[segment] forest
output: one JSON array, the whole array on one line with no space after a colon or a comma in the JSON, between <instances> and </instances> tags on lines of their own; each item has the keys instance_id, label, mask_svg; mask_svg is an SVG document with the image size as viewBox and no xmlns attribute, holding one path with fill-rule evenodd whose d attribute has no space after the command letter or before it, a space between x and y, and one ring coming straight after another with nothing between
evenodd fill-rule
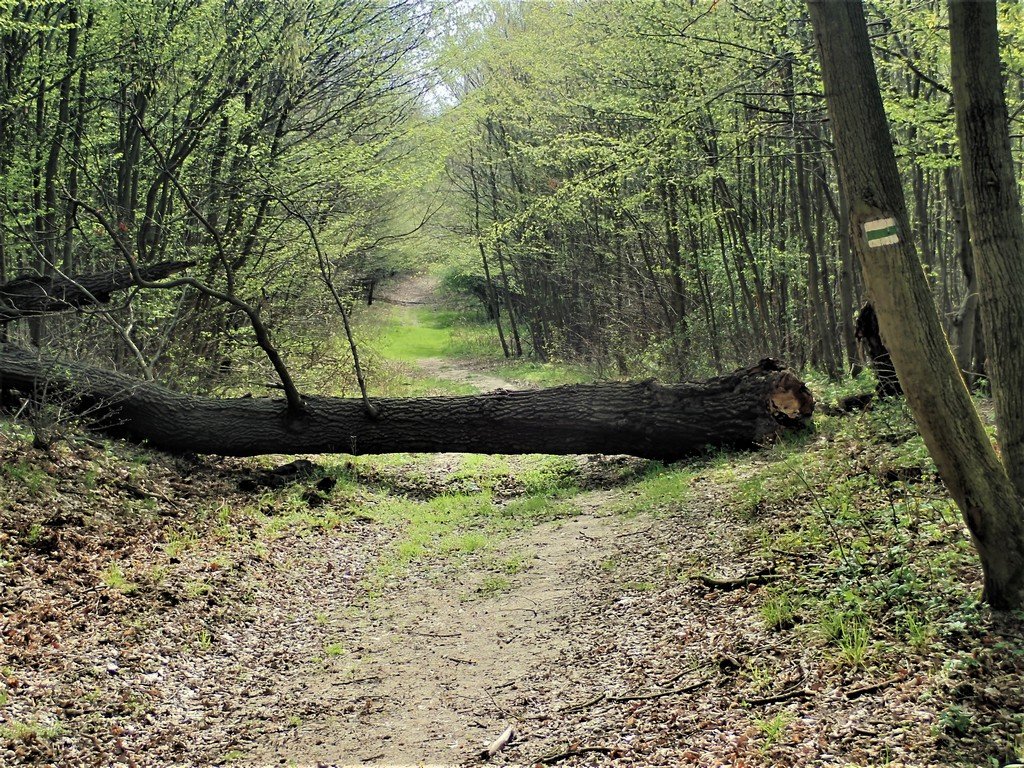
<instances>
[{"instance_id":1,"label":"forest","mask_svg":"<svg viewBox=\"0 0 1024 768\"><path fill-rule=\"evenodd\" d=\"M0 766L368 765L1019 766L1024 757L1024 6L989 0L0 0Z\"/></svg>"}]
</instances>

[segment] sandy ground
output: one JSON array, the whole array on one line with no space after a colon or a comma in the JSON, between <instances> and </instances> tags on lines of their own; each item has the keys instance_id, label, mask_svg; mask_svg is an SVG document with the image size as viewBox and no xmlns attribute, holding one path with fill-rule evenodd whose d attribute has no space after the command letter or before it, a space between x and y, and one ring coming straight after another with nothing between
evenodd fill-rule
<instances>
[{"instance_id":1,"label":"sandy ground","mask_svg":"<svg viewBox=\"0 0 1024 768\"><path fill-rule=\"evenodd\" d=\"M536 693L527 682L558 659L570 642L563 629L571 616L582 608L589 588L588 575L613 552L617 536L630 529L631 524L609 518L589 517L542 525L508 544L530 561L530 568L515 578L513 590L482 597L473 593L479 575L470 571L430 570L412 574L370 610L370 617L345 630L345 646L355 649L350 665L338 672L321 674L307 681L309 697L333 700L332 710L265 745L247 764L258 765L289 761L317 764L354 764L388 766L403 764L455 765L463 763L502 732Z\"/></svg>"}]
</instances>

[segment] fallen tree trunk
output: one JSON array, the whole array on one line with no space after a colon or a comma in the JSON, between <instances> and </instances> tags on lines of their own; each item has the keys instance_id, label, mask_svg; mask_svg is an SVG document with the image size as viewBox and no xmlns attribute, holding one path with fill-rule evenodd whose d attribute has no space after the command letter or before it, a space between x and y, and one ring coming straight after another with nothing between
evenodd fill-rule
<instances>
[{"instance_id":1,"label":"fallen tree trunk","mask_svg":"<svg viewBox=\"0 0 1024 768\"><path fill-rule=\"evenodd\" d=\"M136 282L130 270L124 269L66 277L60 275L36 276L20 276L0 286L0 324L9 322L18 318L51 314L109 302L112 293L132 287ZM139 273L143 280L159 280L194 265L191 261L167 261L139 268Z\"/></svg>"},{"instance_id":2,"label":"fallen tree trunk","mask_svg":"<svg viewBox=\"0 0 1024 768\"><path fill-rule=\"evenodd\" d=\"M218 399L180 394L151 383L81 364L49 361L20 349L7 347L0 351L1 386L30 395L44 384L47 392L61 391L75 409L100 415L96 424L102 431L169 451L241 456L266 454L434 452L590 454L627 454L670 461L713 447L752 447L770 440L784 431L806 427L813 411L814 399L799 379L775 360L704 382L663 385L649 381L565 386L531 391L500 391L478 395L374 400L380 414L371 419L360 399L307 397L303 414L290 416L283 400L250 398Z\"/></svg>"}]
</instances>

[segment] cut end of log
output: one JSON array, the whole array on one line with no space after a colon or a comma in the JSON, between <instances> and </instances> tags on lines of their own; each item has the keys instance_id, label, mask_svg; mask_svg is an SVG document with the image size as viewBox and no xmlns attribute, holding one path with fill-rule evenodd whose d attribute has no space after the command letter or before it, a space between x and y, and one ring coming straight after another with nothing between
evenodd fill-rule
<instances>
[{"instance_id":1,"label":"cut end of log","mask_svg":"<svg viewBox=\"0 0 1024 768\"><path fill-rule=\"evenodd\" d=\"M813 396L808 388L792 371L782 370L776 381L774 389L769 396L769 408L778 422L788 427L799 426L809 426L813 417L815 401Z\"/></svg>"}]
</instances>

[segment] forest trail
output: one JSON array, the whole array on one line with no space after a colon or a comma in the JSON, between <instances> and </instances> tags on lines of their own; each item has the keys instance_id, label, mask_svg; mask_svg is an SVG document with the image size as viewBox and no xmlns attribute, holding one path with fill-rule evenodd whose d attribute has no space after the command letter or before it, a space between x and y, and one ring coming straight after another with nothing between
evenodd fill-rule
<instances>
[{"instance_id":1,"label":"forest trail","mask_svg":"<svg viewBox=\"0 0 1024 768\"><path fill-rule=\"evenodd\" d=\"M384 286L379 301L393 305L396 320L404 326L414 328L422 324L420 310L437 311L442 307L439 293L440 281L437 276L429 274L404 275L393 283ZM536 385L520 382L514 382L494 375L474 361L462 358L457 359L438 356L419 357L414 363L426 376L472 387L482 392L504 389L510 390L530 388Z\"/></svg>"},{"instance_id":2,"label":"forest trail","mask_svg":"<svg viewBox=\"0 0 1024 768\"><path fill-rule=\"evenodd\" d=\"M413 570L398 579L367 607L365 619L339 627L339 635L352 657L336 672L316 672L297 686L309 699L325 702L326 712L274 738L252 756L252 765L286 762L301 765L462 765L523 712L523 704L540 696L534 681L556 675L556 661L572 642L565 631L573 616L586 606L591 576L615 550L617 537L633 532L637 524L590 516L542 525L509 542L498 555L514 554L530 564L509 586L491 594L482 573L451 565Z\"/></svg>"},{"instance_id":3,"label":"forest trail","mask_svg":"<svg viewBox=\"0 0 1024 768\"><path fill-rule=\"evenodd\" d=\"M552 677L557 659L572 643L566 628L592 599L593 578L618 550L617 540L650 523L601 512L601 505L616 492L596 489L574 499L590 514L543 523L511 536L490 552L487 558L520 564L508 578L462 562L435 562L396 576L362 608L356 621L343 606L320 606L345 653L335 663L291 684L292 695L325 702L315 717L273 736L251 755L252 766L284 762L297 765L463 765L516 718L524 703L539 697L528 681ZM413 329L442 307L437 277L422 274L404 277L381 290L381 302L392 306L392 322ZM476 369L472 360L420 356L411 362L425 375L489 391L523 386ZM445 477L461 466L458 454L438 454L427 459L424 471L445 488ZM295 709L309 710L296 702Z\"/></svg>"}]
</instances>

